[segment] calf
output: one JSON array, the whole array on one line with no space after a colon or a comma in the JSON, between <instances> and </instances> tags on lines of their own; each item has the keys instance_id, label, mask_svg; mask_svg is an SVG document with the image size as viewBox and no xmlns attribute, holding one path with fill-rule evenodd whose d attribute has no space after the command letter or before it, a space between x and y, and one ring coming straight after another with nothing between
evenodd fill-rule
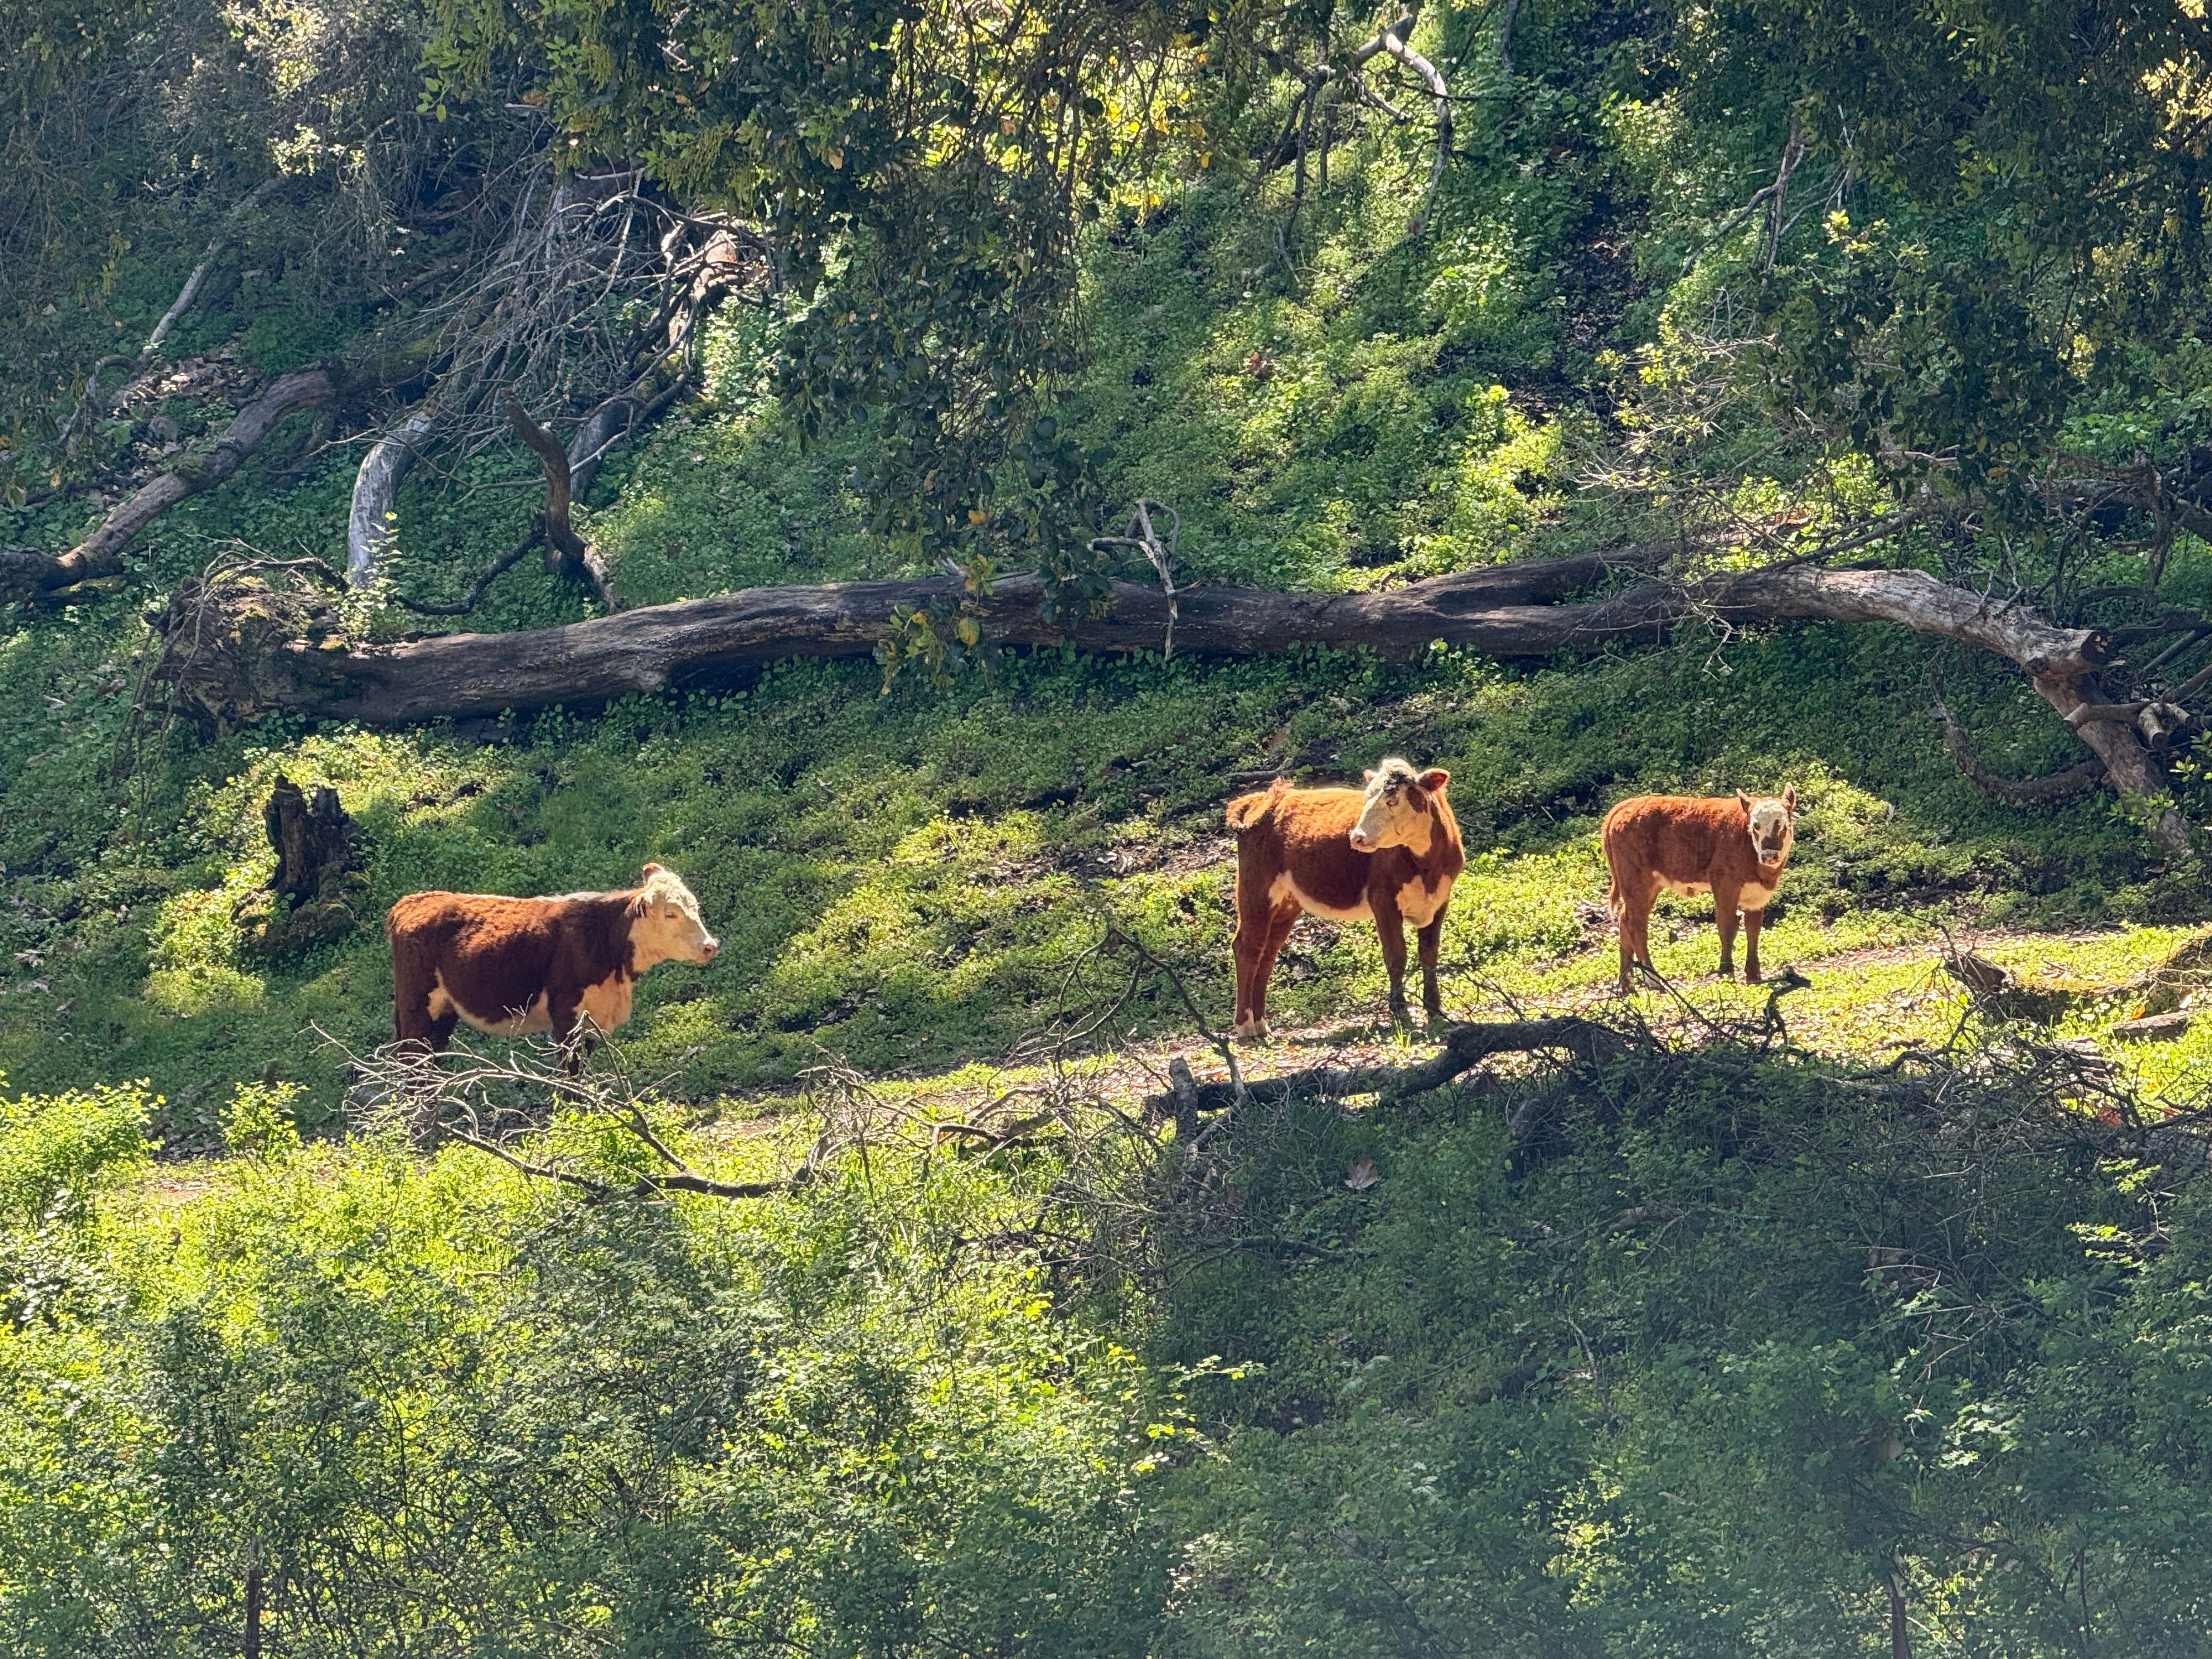
<instances>
[{"instance_id":1,"label":"calf","mask_svg":"<svg viewBox=\"0 0 2212 1659\"><path fill-rule=\"evenodd\" d=\"M1445 795L1449 774L1440 768L1418 772L1402 758L1389 758L1365 774L1366 788L1297 789L1278 778L1268 790L1237 798L1227 807L1227 823L1237 836L1236 1035L1241 1038L1266 1037L1266 992L1278 952L1303 910L1335 921L1374 921L1389 978L1389 1012L1401 1023L1410 1020L1404 994L1407 920L1417 927L1425 1010L1433 1021L1443 1018L1437 969L1439 938L1453 883L1465 865L1461 836Z\"/></svg>"},{"instance_id":2,"label":"calf","mask_svg":"<svg viewBox=\"0 0 2212 1659\"><path fill-rule=\"evenodd\" d=\"M661 960L711 961L720 947L702 925L696 897L677 874L648 862L635 889L530 898L431 891L410 894L392 904L385 926L392 956L395 1037L434 1050L444 1048L458 1020L494 1035L549 1032L562 1048L571 1071L580 1068L584 1050L629 1018L635 980Z\"/></svg>"},{"instance_id":3,"label":"calf","mask_svg":"<svg viewBox=\"0 0 2212 1659\"><path fill-rule=\"evenodd\" d=\"M1795 788L1790 785L1777 798L1754 799L1739 790L1732 798L1638 797L1617 804L1602 821L1601 844L1611 877L1610 904L1620 931L1620 992L1629 994L1635 963L1649 967L1648 915L1662 889L1689 896L1712 894L1721 940L1720 973L1730 975L1739 909L1746 929L1746 982L1760 981L1758 945L1765 908L1775 894L1794 839Z\"/></svg>"}]
</instances>

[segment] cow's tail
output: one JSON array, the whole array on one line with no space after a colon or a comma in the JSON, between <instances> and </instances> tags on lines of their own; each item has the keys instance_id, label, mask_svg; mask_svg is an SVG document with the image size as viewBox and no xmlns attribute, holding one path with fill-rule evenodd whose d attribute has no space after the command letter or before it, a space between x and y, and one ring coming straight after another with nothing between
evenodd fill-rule
<instances>
[{"instance_id":1,"label":"cow's tail","mask_svg":"<svg viewBox=\"0 0 2212 1659\"><path fill-rule=\"evenodd\" d=\"M1239 797L1228 803L1225 817L1228 827L1239 836L1258 825L1270 815L1282 796L1291 787L1288 779L1276 778L1267 790Z\"/></svg>"},{"instance_id":2,"label":"cow's tail","mask_svg":"<svg viewBox=\"0 0 2212 1659\"><path fill-rule=\"evenodd\" d=\"M1601 827L1601 847L1608 869L1609 884L1607 905L1612 918L1617 925L1624 916L1626 902L1626 894L1621 880L1619 861L1615 856L1614 835L1616 812L1609 812Z\"/></svg>"}]
</instances>

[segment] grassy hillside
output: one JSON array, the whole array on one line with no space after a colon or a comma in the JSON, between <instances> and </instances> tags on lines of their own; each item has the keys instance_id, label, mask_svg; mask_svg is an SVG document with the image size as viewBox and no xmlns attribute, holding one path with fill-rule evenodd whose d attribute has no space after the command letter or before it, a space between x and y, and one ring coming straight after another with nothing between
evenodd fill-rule
<instances>
[{"instance_id":1,"label":"grassy hillside","mask_svg":"<svg viewBox=\"0 0 2212 1659\"><path fill-rule=\"evenodd\" d=\"M1440 653L1404 667L1327 653L1246 664L1035 656L941 687L909 676L887 691L867 664L781 666L743 689L506 722L497 735L288 731L280 720L214 746L134 728L127 768L116 762L146 644L122 605L19 624L4 654L5 863L15 881L0 1058L26 1085L143 1076L170 1094L277 1071L333 1109L343 1063L310 1029L359 1048L378 1040L389 983L375 929L275 967L243 954L229 913L270 867L258 811L274 774L335 785L365 829L374 908L425 884L519 893L620 884L647 857L684 871L730 949L706 972L665 969L647 981L628 1041L696 1098L778 1084L826 1053L878 1072L993 1057L1035 1022L1108 910L1191 967L1226 1015L1228 897L1221 802L1273 771L1327 781L1396 751L1443 767L1475 863L1446 929L1449 1000L1464 1015L1498 1006L1497 990L1563 997L1603 983L1608 948L1587 908L1604 896L1595 823L1625 793L1796 784L1808 805L1770 959L1809 959L1944 926L2089 927L2194 919L2199 900L2100 799L2033 816L1991 805L1957 775L1925 710L1936 672L1994 763L2032 771L2064 760L2066 739L2023 686L1900 635L1813 625L1723 640L1692 629L1675 647L1530 672ZM1492 378L1511 349L1559 368L1559 308L1439 310L1469 277L1460 241L1412 254L1389 239L1391 156L1381 156L1376 194L1351 191L1302 290L1262 264L1251 216L1211 191L1093 238L1085 268L1093 362L1074 399L1124 483L1181 508L1185 579L1352 587L1623 534L1571 502L1563 434L1577 417ZM803 449L760 386L761 325L741 310L718 331L708 392L611 467L590 522L626 596L644 603L744 584L888 573L845 482L866 429ZM173 581L232 544L338 553L347 470L335 463L287 491L260 473L179 508L148 538L147 574ZM395 585L434 594L511 543L529 510L525 461L509 455L459 482L418 477L404 497ZM1292 945L1283 1006L1299 1023L1375 1013L1381 968L1370 936L1309 924ZM537 625L582 615L580 599L524 562L500 580L472 627ZM2175 554L2167 585L2180 598L2212 574L2193 541ZM1705 969L1711 939L1685 934L1671 968Z\"/></svg>"}]
</instances>

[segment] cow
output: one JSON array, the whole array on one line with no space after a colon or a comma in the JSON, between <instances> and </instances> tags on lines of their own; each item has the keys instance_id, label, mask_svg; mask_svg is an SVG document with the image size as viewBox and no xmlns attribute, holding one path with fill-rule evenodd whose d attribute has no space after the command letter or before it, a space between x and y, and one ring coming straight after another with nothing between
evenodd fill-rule
<instances>
[{"instance_id":1,"label":"cow","mask_svg":"<svg viewBox=\"0 0 2212 1659\"><path fill-rule=\"evenodd\" d=\"M1389 1008L1395 1021L1410 1024L1404 993L1406 921L1416 926L1425 1010L1432 1022L1443 1019L1437 968L1441 928L1452 888L1465 863L1461 835L1445 794L1450 775L1438 767L1419 772L1404 758L1390 757L1365 773L1365 788L1294 789L1285 779L1229 802L1225 817L1237 838L1235 964L1237 978L1235 1035L1248 1041L1267 1037L1266 992L1278 953L1302 911L1340 922L1370 919L1376 927L1389 980Z\"/></svg>"},{"instance_id":2,"label":"cow","mask_svg":"<svg viewBox=\"0 0 2212 1659\"><path fill-rule=\"evenodd\" d=\"M526 898L428 890L404 896L391 907L385 925L392 959L395 1039L429 1051L443 1049L459 1020L495 1036L550 1032L574 1073L590 1046L629 1019L635 979L663 960L709 963L720 947L702 921L697 900L679 877L658 864L647 863L634 889Z\"/></svg>"},{"instance_id":3,"label":"cow","mask_svg":"<svg viewBox=\"0 0 2212 1659\"><path fill-rule=\"evenodd\" d=\"M1792 846L1796 798L1794 784L1777 797L1754 799L1739 789L1732 798L1638 797L1617 804L1603 820L1600 839L1611 878L1610 906L1620 932L1620 993L1631 994L1632 968L1638 961L1650 969L1648 918L1653 902L1662 889L1689 896L1712 894L1720 937L1720 973L1730 976L1738 911L1741 910L1746 937L1746 981L1760 982L1758 948L1765 910L1777 890Z\"/></svg>"}]
</instances>

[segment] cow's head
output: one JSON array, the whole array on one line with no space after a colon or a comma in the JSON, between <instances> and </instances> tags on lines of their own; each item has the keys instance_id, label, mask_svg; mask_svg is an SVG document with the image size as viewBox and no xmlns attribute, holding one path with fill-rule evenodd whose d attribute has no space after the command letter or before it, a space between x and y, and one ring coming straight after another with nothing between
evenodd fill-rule
<instances>
[{"instance_id":1,"label":"cow's head","mask_svg":"<svg viewBox=\"0 0 2212 1659\"><path fill-rule=\"evenodd\" d=\"M1787 785L1779 797L1754 799L1739 789L1735 797L1747 813L1748 830L1759 863L1769 866L1779 866L1787 859L1794 839L1794 817L1796 796L1794 785Z\"/></svg>"},{"instance_id":2,"label":"cow's head","mask_svg":"<svg viewBox=\"0 0 2212 1659\"><path fill-rule=\"evenodd\" d=\"M718 941L704 928L696 896L679 877L656 863L643 866L638 886L630 902L631 936L635 959L641 967L662 960L679 960L702 963L710 961L719 951Z\"/></svg>"},{"instance_id":3,"label":"cow's head","mask_svg":"<svg viewBox=\"0 0 2212 1659\"><path fill-rule=\"evenodd\" d=\"M1431 797L1443 794L1450 775L1442 768L1417 772L1406 759L1391 757L1365 773L1366 788L1361 812L1349 836L1351 845L1359 852L1370 854L1393 846L1406 846L1418 855L1426 853L1437 827Z\"/></svg>"}]
</instances>

